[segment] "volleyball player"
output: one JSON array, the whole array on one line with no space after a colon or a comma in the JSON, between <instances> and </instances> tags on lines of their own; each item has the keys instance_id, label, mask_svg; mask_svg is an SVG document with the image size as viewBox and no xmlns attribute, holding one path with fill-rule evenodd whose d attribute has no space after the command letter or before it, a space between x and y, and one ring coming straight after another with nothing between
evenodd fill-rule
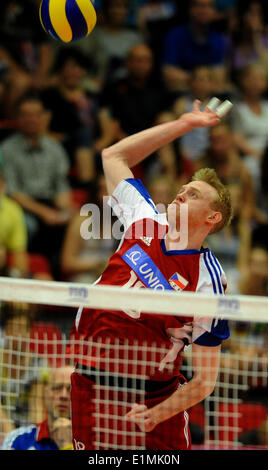
<instances>
[{"instance_id":1,"label":"volleyball player","mask_svg":"<svg viewBox=\"0 0 268 470\"><path fill-rule=\"evenodd\" d=\"M180 119L151 128L124 139L102 151L103 165L111 206L124 226L124 234L117 250L110 259L107 267L97 283L127 287L150 288L154 290L176 290L178 295L178 313L180 313L180 290L224 294L226 286L225 276L219 262L208 248L203 248L203 243L208 235L221 229L230 222L232 211L229 192L219 180L214 170L204 169L195 174L191 181L183 186L169 206L167 214L159 213L142 182L133 178L131 168L161 147L197 127L217 125L220 121L218 113L208 108L200 112L200 103L196 100L192 112L182 115ZM126 426L135 423L137 431L141 429L146 432L146 449L191 449L191 440L188 428L188 416L185 410L201 401L213 391L216 381L220 356L221 343L229 334L227 321L203 318L182 316L147 314L137 311L109 311L85 309L78 310L72 333L85 342L89 338L94 342L109 340L110 344L118 342L122 345L134 342L165 345L168 353L158 355L159 362L153 371L148 367L145 385L145 400L139 401L138 395L128 394L129 405L124 416L123 408L111 406L108 410L110 434L105 448L113 448L111 439L117 434L117 444L121 440L128 446L133 445L133 440L126 438ZM107 414L102 405L107 398L107 393L99 401L99 411L94 408L94 385L101 376L101 371L109 371L110 399L114 401L114 372L118 374L117 385L120 381L121 349L106 356L101 344L95 360L87 356L85 347L83 357L77 359L77 369L72 375L72 389L71 394L74 447L78 449L93 449L96 441L96 427L103 427L96 419L96 410L101 415ZM184 346L191 343L192 347L193 378L187 383L180 371ZM135 365L138 376L141 371L142 353L138 351ZM183 227L182 207L189 209L187 227ZM186 229L187 239L182 248L182 234ZM118 392L116 400L118 404L124 398ZM128 372L133 375L130 359ZM139 387L137 380L132 388ZM167 368L172 365L172 372Z\"/></svg>"}]
</instances>

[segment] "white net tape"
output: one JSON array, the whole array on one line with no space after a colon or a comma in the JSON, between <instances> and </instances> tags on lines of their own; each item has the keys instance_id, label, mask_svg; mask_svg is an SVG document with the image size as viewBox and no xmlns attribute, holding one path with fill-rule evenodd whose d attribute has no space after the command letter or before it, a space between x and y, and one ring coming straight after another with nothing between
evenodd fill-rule
<instances>
[{"instance_id":1,"label":"white net tape","mask_svg":"<svg viewBox=\"0 0 268 470\"><path fill-rule=\"evenodd\" d=\"M180 292L179 297L177 292L152 291L148 289L125 289L120 287L97 285L99 286L90 286L78 283L72 284L64 282L21 280L0 277L0 300L13 301L65 306L81 306L102 309L138 310L146 313L151 312L171 315L195 315L209 317L217 317L240 321L266 322L268 318L268 301L267 297L247 296L235 296L209 295L197 293Z\"/></svg>"},{"instance_id":2,"label":"white net tape","mask_svg":"<svg viewBox=\"0 0 268 470\"><path fill-rule=\"evenodd\" d=\"M214 392L204 400L187 410L189 414L193 444L193 448L216 449L263 448L268 447L268 398L268 298L241 296L211 296L187 293L152 292L148 289L134 289L127 290L121 288L0 278L0 302L25 302L30 304L53 306L72 307L85 306L93 308L125 310L131 309L164 314L231 318L231 337L223 345L217 381ZM10 429L10 425L17 427L44 419L42 385L46 380L48 371L68 362L74 364L77 360L81 365L85 359L95 364L93 377L89 374L94 383L92 398L92 414L94 421L91 431L93 436L92 441L95 449L146 449L148 434L124 417L135 402L143 402L152 371L159 368L159 360L168 352L165 346L150 344L122 343L118 340L112 344L107 340L89 341L82 341L69 338L65 332L52 332L42 324L42 331L35 330L30 337L8 336L3 333L0 354L1 385L0 392L0 441L4 439ZM191 346L186 346L183 353L181 371L188 381L192 378L194 357ZM185 427L184 432L187 439L188 414L184 414ZM29 383L35 383L35 393L29 393ZM165 371L172 372L173 364L165 364ZM176 430L171 426L167 430L171 438ZM88 376L88 368L77 370L84 375ZM212 366L207 362L208 373ZM79 441L77 448L84 445ZM27 407L24 402L27 398Z\"/></svg>"}]
</instances>

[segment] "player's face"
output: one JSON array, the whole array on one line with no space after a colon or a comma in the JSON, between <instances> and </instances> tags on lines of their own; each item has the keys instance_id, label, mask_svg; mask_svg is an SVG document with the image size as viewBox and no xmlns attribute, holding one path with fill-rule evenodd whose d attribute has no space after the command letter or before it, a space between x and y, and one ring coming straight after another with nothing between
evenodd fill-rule
<instances>
[{"instance_id":1,"label":"player's face","mask_svg":"<svg viewBox=\"0 0 268 470\"><path fill-rule=\"evenodd\" d=\"M174 209L175 207L176 219L176 225L178 232L184 228L180 226L181 214L181 205L186 203L188 210L188 230L197 229L205 225L210 223L210 217L215 212L211 206L217 197L217 193L215 189L207 183L202 181L194 181L182 186L176 197L169 206L168 211L168 220L173 226L173 221L170 219L174 213Z\"/></svg>"}]
</instances>

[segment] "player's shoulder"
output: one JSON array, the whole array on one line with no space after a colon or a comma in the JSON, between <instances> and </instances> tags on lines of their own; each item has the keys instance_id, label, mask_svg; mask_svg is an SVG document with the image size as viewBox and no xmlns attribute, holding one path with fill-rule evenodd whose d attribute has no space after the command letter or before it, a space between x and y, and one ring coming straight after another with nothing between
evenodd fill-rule
<instances>
[{"instance_id":1,"label":"player's shoulder","mask_svg":"<svg viewBox=\"0 0 268 470\"><path fill-rule=\"evenodd\" d=\"M225 273L223 268L220 262L213 252L208 248L204 248L201 253L199 268L199 280L197 290L205 292L208 291L212 292L216 294L224 294L227 286L227 282Z\"/></svg>"},{"instance_id":2,"label":"player's shoulder","mask_svg":"<svg viewBox=\"0 0 268 470\"><path fill-rule=\"evenodd\" d=\"M115 213L122 221L125 226L141 219L152 218L163 224L167 224L166 213L160 213L157 208L148 191L140 179L128 178L120 181L110 197L109 203Z\"/></svg>"},{"instance_id":3,"label":"player's shoulder","mask_svg":"<svg viewBox=\"0 0 268 470\"><path fill-rule=\"evenodd\" d=\"M154 204L148 191L141 180L142 179L131 178L127 178L122 180L121 180L115 189L113 193L114 196L118 195L123 192L128 192L130 197L131 194L138 196L140 196L148 202L154 209L156 212L156 208Z\"/></svg>"}]
</instances>

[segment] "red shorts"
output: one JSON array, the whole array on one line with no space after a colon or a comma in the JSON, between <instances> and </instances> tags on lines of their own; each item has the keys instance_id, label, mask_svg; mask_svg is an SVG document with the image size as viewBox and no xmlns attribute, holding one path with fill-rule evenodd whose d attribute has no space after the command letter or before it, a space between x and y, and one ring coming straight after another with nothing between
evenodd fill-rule
<instances>
[{"instance_id":1,"label":"red shorts","mask_svg":"<svg viewBox=\"0 0 268 470\"><path fill-rule=\"evenodd\" d=\"M151 390L145 393L134 387L131 391L123 387L96 385L96 383L85 375L75 372L71 375L71 395L73 439L74 449L81 450L143 449L154 450L186 450L191 448L191 440L188 425L188 416L186 412L180 413L170 419L159 424L150 432L144 433L133 423L127 421L124 417L134 403L144 402L149 408L164 400L174 392L179 385L178 377L167 384L161 382L160 390Z\"/></svg>"}]
</instances>

